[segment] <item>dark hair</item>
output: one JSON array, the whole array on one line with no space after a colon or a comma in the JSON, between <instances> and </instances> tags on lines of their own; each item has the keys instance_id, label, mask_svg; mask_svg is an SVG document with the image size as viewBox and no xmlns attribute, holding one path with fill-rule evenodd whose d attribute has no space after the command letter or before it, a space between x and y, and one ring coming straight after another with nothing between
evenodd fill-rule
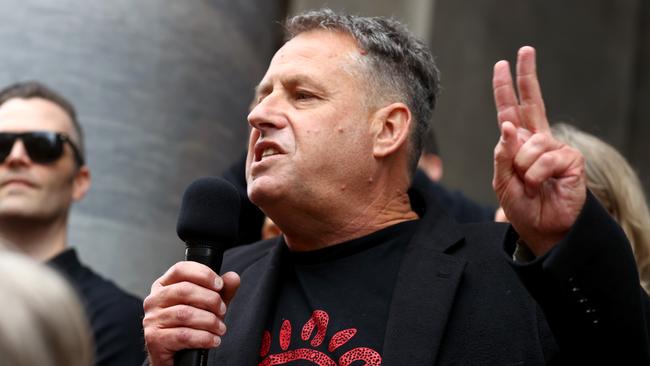
<instances>
[{"instance_id":1,"label":"dark hair","mask_svg":"<svg viewBox=\"0 0 650 366\"><path fill-rule=\"evenodd\" d=\"M304 13L287 19L285 24L288 40L301 33L313 30L334 30L344 32L352 36L360 47L367 52L367 76L374 85L368 90L378 90L377 95L403 99L411 111L415 122L411 132L411 141L409 163L410 172L414 172L422 150L423 139L429 127L432 113L434 109L439 88L439 75L432 54L426 45L418 39L401 23L393 19L378 17L364 17L352 15L340 15L327 8Z\"/></svg>"},{"instance_id":2,"label":"dark hair","mask_svg":"<svg viewBox=\"0 0 650 366\"><path fill-rule=\"evenodd\" d=\"M24 99L39 98L47 100L54 103L63 109L69 116L76 134L78 135L78 148L82 158L85 156L85 148L83 131L81 126L77 119L76 111L73 105L63 96L42 83L35 81L26 81L12 84L0 90L0 106L12 99L19 98Z\"/></svg>"}]
</instances>

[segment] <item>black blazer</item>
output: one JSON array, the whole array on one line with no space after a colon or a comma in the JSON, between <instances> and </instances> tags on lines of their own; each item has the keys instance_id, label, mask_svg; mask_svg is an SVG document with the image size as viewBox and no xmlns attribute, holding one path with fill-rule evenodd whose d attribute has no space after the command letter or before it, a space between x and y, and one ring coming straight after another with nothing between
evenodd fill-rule
<instances>
[{"instance_id":1,"label":"black blazer","mask_svg":"<svg viewBox=\"0 0 650 366\"><path fill-rule=\"evenodd\" d=\"M598 364L650 364L648 333L649 300L640 286L629 244L619 227L590 195L583 211L566 239L545 256L526 264L516 264L510 258L518 236L506 225L492 223L458 224L443 213L425 192L412 192L411 201L421 218L418 230L407 246L394 289L382 353L383 365L499 365ZM229 307L226 319L228 329L221 346L210 351L210 366L258 364L262 336L274 296L284 245L280 238L231 249L225 254L223 270L236 270L241 276L241 286Z\"/></svg>"}]
</instances>

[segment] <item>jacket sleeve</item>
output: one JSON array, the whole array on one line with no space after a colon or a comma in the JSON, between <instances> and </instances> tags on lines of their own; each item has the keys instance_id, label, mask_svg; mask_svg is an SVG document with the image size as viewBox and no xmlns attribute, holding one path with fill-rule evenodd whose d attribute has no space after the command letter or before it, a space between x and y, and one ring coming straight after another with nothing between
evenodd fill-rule
<instances>
[{"instance_id":1,"label":"jacket sleeve","mask_svg":"<svg viewBox=\"0 0 650 366\"><path fill-rule=\"evenodd\" d=\"M557 359L560 363L575 362L579 364L620 364L625 359L624 364L650 365L650 347L649 336L650 300L641 286L630 244L621 228L600 205L590 192L582 211L567 236L547 254L527 263L514 262L512 258L518 236L512 227L506 237L505 249L508 260L524 285L541 308L561 350Z\"/></svg>"}]
</instances>

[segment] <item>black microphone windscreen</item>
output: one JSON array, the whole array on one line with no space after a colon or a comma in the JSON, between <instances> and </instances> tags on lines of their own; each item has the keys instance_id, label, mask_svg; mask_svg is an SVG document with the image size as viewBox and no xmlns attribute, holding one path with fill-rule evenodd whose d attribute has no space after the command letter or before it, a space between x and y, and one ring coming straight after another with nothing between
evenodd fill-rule
<instances>
[{"instance_id":1,"label":"black microphone windscreen","mask_svg":"<svg viewBox=\"0 0 650 366\"><path fill-rule=\"evenodd\" d=\"M180 239L187 243L221 247L223 251L237 242L238 225L240 208L240 201L238 193L234 186L221 178L213 177L204 177L196 180L187 187L183 196L177 223L177 233Z\"/></svg>"}]
</instances>

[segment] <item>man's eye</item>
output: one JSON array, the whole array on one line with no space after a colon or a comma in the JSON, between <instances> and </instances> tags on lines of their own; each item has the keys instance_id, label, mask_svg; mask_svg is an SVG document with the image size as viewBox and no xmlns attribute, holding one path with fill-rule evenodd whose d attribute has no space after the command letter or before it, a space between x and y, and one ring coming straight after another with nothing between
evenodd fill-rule
<instances>
[{"instance_id":1,"label":"man's eye","mask_svg":"<svg viewBox=\"0 0 650 366\"><path fill-rule=\"evenodd\" d=\"M295 95L295 99L298 100L306 100L314 98L314 95L310 93L306 92L296 92Z\"/></svg>"}]
</instances>

